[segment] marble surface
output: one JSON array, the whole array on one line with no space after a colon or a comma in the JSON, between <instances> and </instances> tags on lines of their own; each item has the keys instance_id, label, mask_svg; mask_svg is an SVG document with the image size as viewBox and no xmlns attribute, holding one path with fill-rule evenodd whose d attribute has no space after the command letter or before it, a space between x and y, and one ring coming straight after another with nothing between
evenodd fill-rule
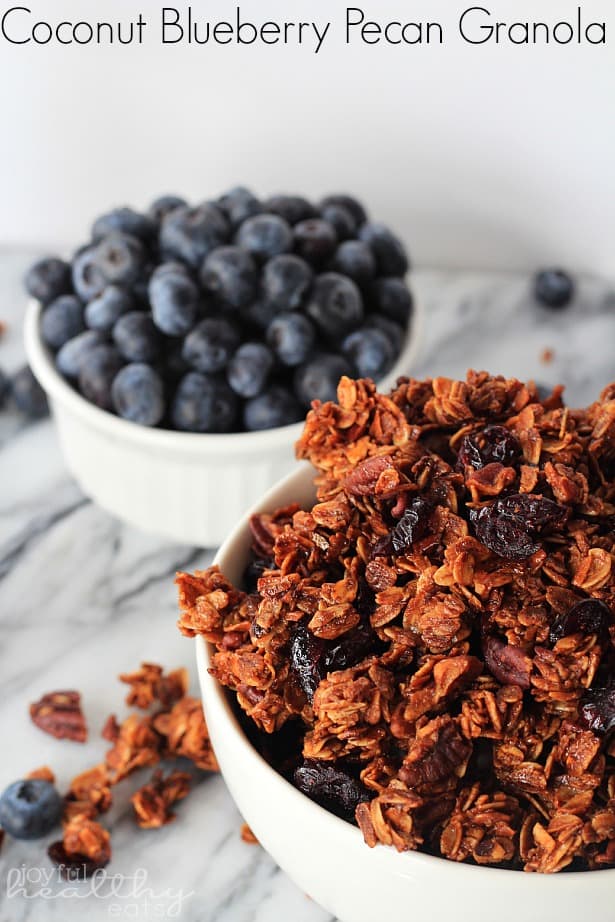
<instances>
[{"instance_id":1,"label":"marble surface","mask_svg":"<svg viewBox=\"0 0 615 922\"><path fill-rule=\"evenodd\" d=\"M206 565L213 553L175 545L133 531L88 502L67 473L51 421L29 424L6 412L0 415L0 720L1 734L0 787L43 763L54 767L61 787L76 773L99 761L107 746L97 733L108 713L125 714L124 692L114 676L148 658L170 667L187 663L197 692L193 646L175 631L174 570ZM5 842L0 858L0 922L50 922L75 918L91 920L179 918L188 922L270 922L289 917L295 922L323 922L331 917L289 882L261 848L245 845L238 836L241 820L219 776L206 776L178 809L178 821L161 830L145 832L134 827L129 807L130 782L116 792L116 803L106 820L112 833L113 859L105 886L96 894L86 884L67 889L52 877L44 843ZM615 375L615 299L613 286L596 279L582 278L574 306L563 312L549 312L531 303L528 279L516 275L421 271L415 274L414 289L425 306L425 325L416 373L462 375L468 366L531 377L546 384L565 381L570 402L579 405L592 399ZM92 738L85 746L53 740L28 722L28 704L46 691L65 687L81 689ZM34 253L0 251L0 317L9 327L0 345L0 366L11 370L23 361L20 330L23 302L19 279Z\"/></svg>"}]
</instances>

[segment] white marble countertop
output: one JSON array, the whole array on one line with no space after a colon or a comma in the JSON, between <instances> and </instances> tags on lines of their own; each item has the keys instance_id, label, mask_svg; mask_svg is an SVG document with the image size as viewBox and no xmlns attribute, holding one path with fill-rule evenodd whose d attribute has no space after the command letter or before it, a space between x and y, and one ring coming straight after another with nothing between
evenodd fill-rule
<instances>
[{"instance_id":1,"label":"white marble countertop","mask_svg":"<svg viewBox=\"0 0 615 922\"><path fill-rule=\"evenodd\" d=\"M172 545L124 526L87 500L67 473L51 421L29 425L5 412L0 415L0 712L1 741L0 788L43 763L53 766L61 788L78 772L100 760L107 746L97 733L108 713L125 714L124 689L114 677L148 659L171 667L188 664L196 694L193 646L175 630L176 603L173 576L176 569L207 565L212 553ZM0 922L129 919L179 918L188 922L273 922L289 918L296 922L323 922L331 917L296 888L260 847L248 846L240 840L240 818L219 776L209 776L178 807L178 821L158 831L139 831L132 821L127 791L116 790L116 804L105 820L112 833L113 858L108 873L122 875L121 891L114 897L109 888L95 895L85 884L65 893L54 877L46 895L39 892L51 867L45 853L47 841L24 843L6 840L0 856ZM577 302L566 311L550 312L531 303L528 278L507 274L424 272L415 274L415 290L425 305L425 329L416 374L464 375L467 366L530 377L546 384L566 382L569 402L578 405L590 401L615 375L615 295L608 283L582 278ZM91 733L87 745L56 741L30 724L27 706L44 692L60 688L80 689ZM24 303L19 279L35 253L0 251L0 318L9 324L0 346L0 367L11 370L23 361L20 326ZM146 870L140 879L130 880L140 868Z\"/></svg>"}]
</instances>

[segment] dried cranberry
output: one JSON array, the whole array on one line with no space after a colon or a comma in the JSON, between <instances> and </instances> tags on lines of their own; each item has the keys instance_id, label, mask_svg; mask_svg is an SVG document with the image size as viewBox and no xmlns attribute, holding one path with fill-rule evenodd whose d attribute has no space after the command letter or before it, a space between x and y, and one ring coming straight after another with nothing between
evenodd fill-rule
<instances>
[{"instance_id":1,"label":"dried cranberry","mask_svg":"<svg viewBox=\"0 0 615 922\"><path fill-rule=\"evenodd\" d=\"M613 619L612 610L602 601L595 599L585 599L575 604L569 611L558 616L551 626L550 633L550 640L553 645L565 636L578 633L589 635L594 634L604 638Z\"/></svg>"},{"instance_id":2,"label":"dried cranberry","mask_svg":"<svg viewBox=\"0 0 615 922\"><path fill-rule=\"evenodd\" d=\"M473 525L476 536L485 546L498 555L513 560L523 560L535 553L540 547L537 537L562 526L567 519L570 510L542 496L529 494L511 494L479 509L470 509L470 520Z\"/></svg>"},{"instance_id":3,"label":"dried cranberry","mask_svg":"<svg viewBox=\"0 0 615 922\"><path fill-rule=\"evenodd\" d=\"M605 686L589 689L582 697L579 708L579 724L584 728L600 734L605 734L611 731L615 726L615 682L611 682Z\"/></svg>"},{"instance_id":4,"label":"dried cranberry","mask_svg":"<svg viewBox=\"0 0 615 922\"><path fill-rule=\"evenodd\" d=\"M496 425L491 425L480 431L466 436L462 441L458 452L457 467L462 471L467 465L479 470L489 464L498 462L505 466L511 466L521 456L521 446L516 436L504 427Z\"/></svg>"},{"instance_id":5,"label":"dried cranberry","mask_svg":"<svg viewBox=\"0 0 615 922\"><path fill-rule=\"evenodd\" d=\"M348 768L336 766L330 763L307 758L293 773L293 783L299 790L321 806L343 819L354 820L355 810L358 804L370 800L370 794L360 781Z\"/></svg>"},{"instance_id":6,"label":"dried cranberry","mask_svg":"<svg viewBox=\"0 0 615 922\"><path fill-rule=\"evenodd\" d=\"M258 580L266 570L274 568L273 561L253 556L254 557L244 570L243 579L243 585L246 592L250 593L256 593Z\"/></svg>"},{"instance_id":7,"label":"dried cranberry","mask_svg":"<svg viewBox=\"0 0 615 922\"><path fill-rule=\"evenodd\" d=\"M401 518L391 533L393 552L400 554L407 550L418 540L425 535L428 529L429 520L433 507L433 503L425 497L417 496L410 502Z\"/></svg>"},{"instance_id":8,"label":"dried cranberry","mask_svg":"<svg viewBox=\"0 0 615 922\"><path fill-rule=\"evenodd\" d=\"M530 688L530 680L531 662L520 647L508 644L493 636L486 636L483 641L483 654L488 669L495 678L504 685L515 685L525 689Z\"/></svg>"},{"instance_id":9,"label":"dried cranberry","mask_svg":"<svg viewBox=\"0 0 615 922\"><path fill-rule=\"evenodd\" d=\"M312 634L304 621L299 621L294 627L290 642L290 667L303 691L311 702L320 682L324 678L326 671L322 661L326 643Z\"/></svg>"}]
</instances>

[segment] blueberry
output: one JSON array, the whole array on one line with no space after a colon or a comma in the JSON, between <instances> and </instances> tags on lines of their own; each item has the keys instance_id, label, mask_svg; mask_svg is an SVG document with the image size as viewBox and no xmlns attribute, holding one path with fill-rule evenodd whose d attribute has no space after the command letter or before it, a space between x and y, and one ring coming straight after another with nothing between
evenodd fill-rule
<instances>
[{"instance_id":1,"label":"blueberry","mask_svg":"<svg viewBox=\"0 0 615 922\"><path fill-rule=\"evenodd\" d=\"M98 262L97 248L89 247L81 250L75 255L72 265L72 283L76 293L82 301L86 303L99 296L106 287L107 282Z\"/></svg>"},{"instance_id":2,"label":"blueberry","mask_svg":"<svg viewBox=\"0 0 615 922\"><path fill-rule=\"evenodd\" d=\"M345 338L342 344L342 350L355 367L360 377L378 380L388 372L394 363L396 357L394 348L385 333L375 328L360 328Z\"/></svg>"},{"instance_id":3,"label":"blueberry","mask_svg":"<svg viewBox=\"0 0 615 922\"><path fill-rule=\"evenodd\" d=\"M10 393L10 380L7 374L0 368L0 410L5 406L8 397Z\"/></svg>"},{"instance_id":4,"label":"blueberry","mask_svg":"<svg viewBox=\"0 0 615 922\"><path fill-rule=\"evenodd\" d=\"M217 207L209 203L205 203L197 207L180 207L175 209L163 220L160 231L160 247L164 259L178 259L195 269L199 268L205 258L215 247L223 245L228 240L230 228L224 213Z\"/></svg>"},{"instance_id":5,"label":"blueberry","mask_svg":"<svg viewBox=\"0 0 615 922\"><path fill-rule=\"evenodd\" d=\"M51 782L41 779L27 779L15 782L7 787L0 798L0 824L4 831L15 839L30 840L41 838L50 832L60 821L62 815L64 803L57 790Z\"/></svg>"},{"instance_id":6,"label":"blueberry","mask_svg":"<svg viewBox=\"0 0 615 922\"><path fill-rule=\"evenodd\" d=\"M177 263L163 263L154 272L149 280L148 292L153 321L157 328L169 336L184 336L191 330L196 320L200 299L199 290L182 265Z\"/></svg>"},{"instance_id":7,"label":"blueberry","mask_svg":"<svg viewBox=\"0 0 615 922\"><path fill-rule=\"evenodd\" d=\"M266 211L277 215L284 219L288 224L293 225L305 220L317 217L318 213L315 207L303 197L291 195L275 195L266 200L264 207Z\"/></svg>"},{"instance_id":8,"label":"blueberry","mask_svg":"<svg viewBox=\"0 0 615 922\"><path fill-rule=\"evenodd\" d=\"M109 235L117 233L126 234L146 242L155 235L155 223L148 215L142 214L127 206L114 209L96 219L92 228L92 239L97 242Z\"/></svg>"},{"instance_id":9,"label":"blueberry","mask_svg":"<svg viewBox=\"0 0 615 922\"><path fill-rule=\"evenodd\" d=\"M369 245L375 257L379 274L387 276L404 276L408 270L409 264L405 248L399 239L384 225L380 223L365 223L359 229L359 238Z\"/></svg>"},{"instance_id":10,"label":"blueberry","mask_svg":"<svg viewBox=\"0 0 615 922\"><path fill-rule=\"evenodd\" d=\"M249 189L239 186L230 190L218 199L217 203L229 220L231 227L235 230L247 219L256 215L263 211L263 207L255 195Z\"/></svg>"},{"instance_id":11,"label":"blueberry","mask_svg":"<svg viewBox=\"0 0 615 922\"><path fill-rule=\"evenodd\" d=\"M133 363L125 366L121 369L112 382L111 391L112 404L119 416L130 421L147 426L157 426L161 421L165 412L164 385L161 376L150 366L143 363Z\"/></svg>"},{"instance_id":12,"label":"blueberry","mask_svg":"<svg viewBox=\"0 0 615 922\"><path fill-rule=\"evenodd\" d=\"M307 409L313 400L318 400L322 402L333 401L337 400L337 386L341 377L345 375L350 377L354 376L352 368L346 359L342 356L330 354L322 354L312 359L298 368L295 374L294 382L295 392L300 402Z\"/></svg>"},{"instance_id":13,"label":"blueberry","mask_svg":"<svg viewBox=\"0 0 615 922\"><path fill-rule=\"evenodd\" d=\"M548 269L540 272L535 276L534 285L534 292L536 300L542 305L553 308L561 308L567 306L573 298L575 290L575 284L570 275L561 269Z\"/></svg>"},{"instance_id":14,"label":"blueberry","mask_svg":"<svg viewBox=\"0 0 615 922\"><path fill-rule=\"evenodd\" d=\"M328 206L338 206L342 207L351 213L357 226L364 224L367 220L367 214L362 204L353 197L343 194L336 194L325 197L320 204L321 211Z\"/></svg>"},{"instance_id":15,"label":"blueberry","mask_svg":"<svg viewBox=\"0 0 615 922\"><path fill-rule=\"evenodd\" d=\"M182 356L195 370L208 374L212 374L224 370L240 342L239 335L233 325L223 318L206 318L199 323L185 339Z\"/></svg>"},{"instance_id":16,"label":"blueberry","mask_svg":"<svg viewBox=\"0 0 615 922\"><path fill-rule=\"evenodd\" d=\"M404 280L400 278L387 277L376 280L371 291L373 305L376 310L390 319L406 327L412 313L413 303L411 294Z\"/></svg>"},{"instance_id":17,"label":"blueberry","mask_svg":"<svg viewBox=\"0 0 615 922\"><path fill-rule=\"evenodd\" d=\"M83 307L79 299L73 295L63 295L50 303L43 312L40 323L41 335L44 342L53 349L57 350L69 340L84 330Z\"/></svg>"},{"instance_id":18,"label":"blueberry","mask_svg":"<svg viewBox=\"0 0 615 922\"><path fill-rule=\"evenodd\" d=\"M133 308L133 301L131 295L124 289L115 285L108 285L101 294L86 305L85 312L85 323L89 329L109 332L119 318Z\"/></svg>"},{"instance_id":19,"label":"blueberry","mask_svg":"<svg viewBox=\"0 0 615 922\"><path fill-rule=\"evenodd\" d=\"M239 313L242 321L247 328L251 328L255 331L260 332L265 331L277 312L276 308L263 299L257 299L257 300L241 308Z\"/></svg>"},{"instance_id":20,"label":"blueberry","mask_svg":"<svg viewBox=\"0 0 615 922\"><path fill-rule=\"evenodd\" d=\"M13 374L9 383L11 397L17 409L26 416L32 419L40 419L46 416L49 411L48 403L45 393L34 376L30 368L26 365Z\"/></svg>"},{"instance_id":21,"label":"blueberry","mask_svg":"<svg viewBox=\"0 0 615 922\"><path fill-rule=\"evenodd\" d=\"M88 352L106 341L101 331L88 330L81 333L63 345L56 356L56 365L61 374L68 378L77 378L83 361Z\"/></svg>"},{"instance_id":22,"label":"blueberry","mask_svg":"<svg viewBox=\"0 0 615 922\"><path fill-rule=\"evenodd\" d=\"M378 329L386 335L394 349L397 356L401 350L406 334L402 326L386 317L378 314L371 314L366 319L366 326Z\"/></svg>"},{"instance_id":23,"label":"blueberry","mask_svg":"<svg viewBox=\"0 0 615 922\"><path fill-rule=\"evenodd\" d=\"M71 291L71 273L70 266L62 260L57 258L47 258L38 261L30 267L25 276L24 281L25 289L30 296L46 305L58 297Z\"/></svg>"},{"instance_id":24,"label":"blueberry","mask_svg":"<svg viewBox=\"0 0 615 922\"><path fill-rule=\"evenodd\" d=\"M244 398L251 398L257 396L264 388L274 362L273 355L266 345L256 342L246 342L240 346L230 362L227 371L227 379L234 392Z\"/></svg>"},{"instance_id":25,"label":"blueberry","mask_svg":"<svg viewBox=\"0 0 615 922\"><path fill-rule=\"evenodd\" d=\"M143 268L145 255L141 242L136 238L120 232L116 232L105 237L98 243L95 253L96 262L106 282L110 284L116 284L129 286L135 283L139 277Z\"/></svg>"},{"instance_id":26,"label":"blueberry","mask_svg":"<svg viewBox=\"0 0 615 922\"><path fill-rule=\"evenodd\" d=\"M267 341L279 361L286 366L296 366L305 361L312 350L315 340L315 330L310 320L301 313L293 312L282 312L276 316L268 327L266 335Z\"/></svg>"},{"instance_id":27,"label":"blueberry","mask_svg":"<svg viewBox=\"0 0 615 922\"><path fill-rule=\"evenodd\" d=\"M313 218L299 223L294 227L295 247L298 254L313 265L321 265L329 260L337 248L338 240L334 227L326 221L319 218Z\"/></svg>"},{"instance_id":28,"label":"blueberry","mask_svg":"<svg viewBox=\"0 0 615 922\"><path fill-rule=\"evenodd\" d=\"M213 250L206 258L201 269L200 276L201 283L206 293L214 297L218 301L233 308L239 308L252 302L256 295L258 278L256 265L251 255L244 250L237 246L224 246Z\"/></svg>"},{"instance_id":29,"label":"blueberry","mask_svg":"<svg viewBox=\"0 0 615 922\"><path fill-rule=\"evenodd\" d=\"M268 261L264 267L261 285L264 299L274 310L294 310L299 308L312 283L314 273L306 261L295 255L291 254L282 254Z\"/></svg>"},{"instance_id":30,"label":"blueberry","mask_svg":"<svg viewBox=\"0 0 615 922\"><path fill-rule=\"evenodd\" d=\"M236 243L253 254L258 259L264 261L282 253L292 250L293 240L292 230L286 221L276 215L265 213L247 219L238 230L236 237Z\"/></svg>"},{"instance_id":31,"label":"blueberry","mask_svg":"<svg viewBox=\"0 0 615 922\"><path fill-rule=\"evenodd\" d=\"M377 269L375 257L370 247L361 240L349 240L341 243L334 255L331 265L333 270L349 277L360 286L365 286L375 278Z\"/></svg>"},{"instance_id":32,"label":"blueberry","mask_svg":"<svg viewBox=\"0 0 615 922\"><path fill-rule=\"evenodd\" d=\"M150 315L140 311L131 311L120 317L114 326L112 331L113 339L121 356L129 362L149 362L154 360L159 356L161 341L160 334Z\"/></svg>"},{"instance_id":33,"label":"blueberry","mask_svg":"<svg viewBox=\"0 0 615 922\"><path fill-rule=\"evenodd\" d=\"M321 213L321 218L330 224L335 229L338 240L342 241L352 238L356 235L358 228L357 223L352 213L345 207L341 205L329 204L322 208Z\"/></svg>"},{"instance_id":34,"label":"blueberry","mask_svg":"<svg viewBox=\"0 0 615 922\"><path fill-rule=\"evenodd\" d=\"M245 428L249 431L265 430L288 425L299 421L303 415L300 407L292 394L285 388L278 386L272 386L262 394L247 401L244 406L243 419Z\"/></svg>"},{"instance_id":35,"label":"blueberry","mask_svg":"<svg viewBox=\"0 0 615 922\"><path fill-rule=\"evenodd\" d=\"M112 409L111 390L112 382L122 366L123 362L116 348L109 344L102 344L88 351L81 365L78 378L78 384L81 394L89 401L102 409L108 410Z\"/></svg>"},{"instance_id":36,"label":"blueberry","mask_svg":"<svg viewBox=\"0 0 615 922\"><path fill-rule=\"evenodd\" d=\"M339 340L361 324L363 317L363 303L360 291L352 280L337 273L326 273L317 277L305 310L323 336L333 342L339 342Z\"/></svg>"},{"instance_id":37,"label":"blueberry","mask_svg":"<svg viewBox=\"0 0 615 922\"><path fill-rule=\"evenodd\" d=\"M176 429L185 431L200 432L227 432L232 430L236 422L238 407L238 399L226 382L216 377L190 372L181 381L177 389L171 408L171 420Z\"/></svg>"},{"instance_id":38,"label":"blueberry","mask_svg":"<svg viewBox=\"0 0 615 922\"><path fill-rule=\"evenodd\" d=\"M175 195L164 195L155 199L150 206L147 213L150 219L158 225L163 221L166 216L179 207L187 207L187 202L182 198Z\"/></svg>"},{"instance_id":39,"label":"blueberry","mask_svg":"<svg viewBox=\"0 0 615 922\"><path fill-rule=\"evenodd\" d=\"M190 367L183 357L183 343L179 339L167 352L161 365L160 372L166 382L172 385L174 385L185 375L191 370Z\"/></svg>"}]
</instances>

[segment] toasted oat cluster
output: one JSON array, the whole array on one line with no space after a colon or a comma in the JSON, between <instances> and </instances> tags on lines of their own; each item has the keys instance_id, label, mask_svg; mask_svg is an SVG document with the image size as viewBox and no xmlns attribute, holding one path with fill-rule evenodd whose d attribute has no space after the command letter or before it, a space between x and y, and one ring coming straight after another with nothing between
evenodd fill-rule
<instances>
[{"instance_id":1,"label":"toasted oat cluster","mask_svg":"<svg viewBox=\"0 0 615 922\"><path fill-rule=\"evenodd\" d=\"M417 849L454 860L542 872L615 866L615 740L608 736L615 725L615 384L584 411L565 408L559 388L542 401L533 385L470 371L466 381L401 379L391 396L380 395L371 382L341 379L337 403L313 404L297 452L316 466L317 501L310 511L292 507L252 518L253 556L242 587L233 587L216 567L194 575L179 574L182 632L201 635L215 645L212 672L236 697L255 730L262 753L295 785L326 808L359 824L368 846L384 843L403 851Z\"/></svg>"}]
</instances>

